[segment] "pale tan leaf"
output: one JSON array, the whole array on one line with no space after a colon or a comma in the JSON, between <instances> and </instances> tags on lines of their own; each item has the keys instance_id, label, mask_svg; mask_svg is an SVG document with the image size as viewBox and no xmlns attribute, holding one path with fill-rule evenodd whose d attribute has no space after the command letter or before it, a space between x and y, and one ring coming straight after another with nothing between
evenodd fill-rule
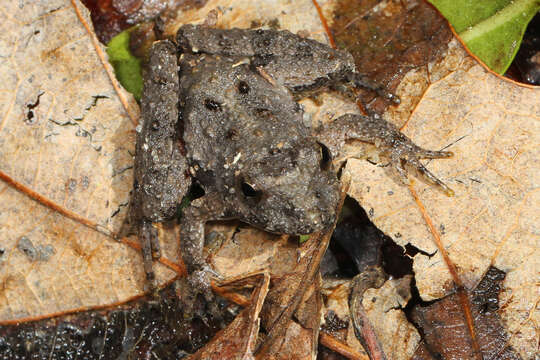
<instances>
[{"instance_id":1,"label":"pale tan leaf","mask_svg":"<svg viewBox=\"0 0 540 360\"><path fill-rule=\"evenodd\" d=\"M231 278L240 276L261 270L269 267L272 259L276 256L279 249L276 235L269 234L253 228L241 228L239 232L231 239L226 242L212 259L212 267L222 276L226 278Z\"/></svg>"},{"instance_id":2,"label":"pale tan leaf","mask_svg":"<svg viewBox=\"0 0 540 360\"><path fill-rule=\"evenodd\" d=\"M97 225L104 232L117 232L125 216L132 180L132 158L134 147L134 127L138 114L138 106L130 95L119 88L114 79L109 76L110 66L101 60L98 52L104 50L87 30L82 21L89 23L87 11L80 3L61 0L42 2L3 1L0 5L0 105L0 171L19 183L53 202L66 211ZM4 253L0 260L0 321L11 321L92 306L100 306L123 301L142 292L144 281L140 257L137 251L36 202L4 182L0 182L0 239Z\"/></svg>"},{"instance_id":3,"label":"pale tan leaf","mask_svg":"<svg viewBox=\"0 0 540 360\"><path fill-rule=\"evenodd\" d=\"M311 0L299 0L295 1L285 0L269 0L261 1L239 0L210 0L201 8L194 8L179 12L175 19L170 20L165 26L165 34L174 35L180 26L187 23L200 24L208 24L214 27L227 28L250 28L254 26L275 27L288 30L294 33L301 32L311 38L324 43L328 42L326 35L317 12ZM323 5L326 1L320 1Z\"/></svg>"}]
</instances>

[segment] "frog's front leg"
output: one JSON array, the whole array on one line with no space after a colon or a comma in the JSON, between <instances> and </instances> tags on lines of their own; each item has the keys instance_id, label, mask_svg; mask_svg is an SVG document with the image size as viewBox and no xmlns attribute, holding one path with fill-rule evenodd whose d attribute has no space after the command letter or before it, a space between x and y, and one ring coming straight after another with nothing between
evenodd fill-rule
<instances>
[{"instance_id":1,"label":"frog's front leg","mask_svg":"<svg viewBox=\"0 0 540 360\"><path fill-rule=\"evenodd\" d=\"M447 195L451 196L454 192L433 174L427 170L419 160L424 158L429 159L448 158L453 156L453 152L427 150L418 146L402 133L392 124L386 121L379 116L375 115L369 117L355 114L347 114L342 116L334 121L323 126L317 130L316 135L322 143L326 145L334 157L339 154L346 140L354 139L373 144L383 153L388 155L392 165L398 172L405 183L409 182L407 171L404 165L408 164L417 170L429 180L441 188Z\"/></svg>"},{"instance_id":2,"label":"frog's front leg","mask_svg":"<svg viewBox=\"0 0 540 360\"><path fill-rule=\"evenodd\" d=\"M213 294L210 283L210 275L214 274L207 263L203 253L204 247L204 229L207 221L231 218L226 209L221 198L218 194L206 194L206 195L191 202L191 204L184 210L180 225L180 236L182 257L188 273L187 281L184 281L185 291L181 294L182 300L185 306L184 313L186 317L192 317L194 312L195 305L199 294L203 295L210 306L210 313L214 316L218 316L218 310L215 304ZM196 314L203 318L205 314Z\"/></svg>"}]
</instances>

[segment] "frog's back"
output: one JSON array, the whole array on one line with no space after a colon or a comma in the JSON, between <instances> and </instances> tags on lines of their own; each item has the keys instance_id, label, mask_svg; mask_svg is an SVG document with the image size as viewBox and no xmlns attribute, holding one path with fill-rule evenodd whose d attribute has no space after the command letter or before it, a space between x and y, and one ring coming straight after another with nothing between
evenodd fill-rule
<instances>
[{"instance_id":1,"label":"frog's back","mask_svg":"<svg viewBox=\"0 0 540 360\"><path fill-rule=\"evenodd\" d=\"M309 129L304 126L302 120L303 112L288 90L252 67L245 59L240 58L184 54L180 61L180 110L183 123L183 136L189 162L200 170L196 177L204 184L206 173L209 181L214 181L218 178L226 185L234 179L233 165L238 165L264 161L276 150L296 147L298 142L304 141L309 138Z\"/></svg>"}]
</instances>

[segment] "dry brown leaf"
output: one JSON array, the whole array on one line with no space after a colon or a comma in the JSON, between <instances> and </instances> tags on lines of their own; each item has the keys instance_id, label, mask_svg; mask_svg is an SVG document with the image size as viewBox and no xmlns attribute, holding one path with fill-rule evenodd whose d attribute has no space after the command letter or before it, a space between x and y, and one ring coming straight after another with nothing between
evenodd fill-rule
<instances>
[{"instance_id":1,"label":"dry brown leaf","mask_svg":"<svg viewBox=\"0 0 540 360\"><path fill-rule=\"evenodd\" d=\"M403 277L405 278L388 280L379 289L373 288L367 289L363 295L362 305L369 321L380 343L387 358L394 360L409 360L420 342L420 335L416 329L407 319L401 308L405 307L410 297L410 276ZM327 296L326 320L335 317L347 324L347 328L341 331L341 339L350 347L361 353L365 351L355 335L353 323L350 319L349 308L350 281L333 288ZM332 311L332 316L328 316L328 311ZM329 326L328 322L325 327Z\"/></svg>"},{"instance_id":2,"label":"dry brown leaf","mask_svg":"<svg viewBox=\"0 0 540 360\"><path fill-rule=\"evenodd\" d=\"M235 277L241 277L260 269L269 269L272 277L272 289L265 300L264 308L260 316L263 325L268 332L276 326L283 326L283 331L273 338L264 339L273 341L270 347L265 341L261 346L266 348L262 354L257 354L257 358L290 359L302 359L311 356L316 353L320 316L322 305L320 297L320 277L314 282L304 280L304 273L309 272L312 255L318 248L318 242L312 241L299 248L295 241L289 241L287 236L281 237L250 228L242 228L234 237L225 243L215 255L212 260L213 268L226 278ZM296 321L283 321L276 325L280 317L305 290L303 297L295 314ZM303 347L298 347L299 342Z\"/></svg>"},{"instance_id":3,"label":"dry brown leaf","mask_svg":"<svg viewBox=\"0 0 540 360\"><path fill-rule=\"evenodd\" d=\"M258 336L260 322L259 317L268 289L270 282L270 276L267 272L263 272L244 279L241 283L252 282L256 282L256 287L251 296L250 303L233 321L203 348L188 359L192 360L199 359L208 360L212 359L221 360L249 360L254 359L253 352L255 349ZM234 282L226 285L234 285Z\"/></svg>"},{"instance_id":4,"label":"dry brown leaf","mask_svg":"<svg viewBox=\"0 0 540 360\"><path fill-rule=\"evenodd\" d=\"M422 331L423 335L422 344L415 353L414 360L442 358L447 359L476 360L478 357L471 342L467 327L467 322L462 309L462 299L461 294L455 293L426 306L416 305L410 315L413 320ZM498 297L501 283L505 276L504 272L491 267L475 289L469 293L472 315L475 321L476 335L479 350L484 359L513 360L521 359L508 343L508 334L500 322L500 318L498 314L499 304Z\"/></svg>"},{"instance_id":5,"label":"dry brown leaf","mask_svg":"<svg viewBox=\"0 0 540 360\"><path fill-rule=\"evenodd\" d=\"M253 228L241 228L239 232L231 239L223 244L222 246L212 259L212 267L225 278L237 277L263 269L268 268L272 259L280 249L276 236Z\"/></svg>"},{"instance_id":6,"label":"dry brown leaf","mask_svg":"<svg viewBox=\"0 0 540 360\"><path fill-rule=\"evenodd\" d=\"M467 55L454 39L442 63L429 65L429 74L424 70L410 72L400 86L403 99L415 88L430 79L429 85L403 131L421 145L433 149L447 148L455 153L454 159L430 162L429 168L455 190L456 195L449 198L433 187L416 181L414 187L441 237L442 243L456 267L461 280L468 289L473 289L491 264L508 273L503 286L501 315L511 335L510 342L525 359L532 359L537 350L540 314L536 308L540 297L539 279L540 269L539 225L540 184L540 89L520 86L492 75ZM410 192L386 168L374 166L364 161L349 161L347 169L357 181L353 182L350 193L365 208L373 222L400 245L411 244L424 251L414 257L415 278L421 295L426 301L442 297L451 289L452 279L422 215ZM399 107L393 114L400 114Z\"/></svg>"},{"instance_id":7,"label":"dry brown leaf","mask_svg":"<svg viewBox=\"0 0 540 360\"><path fill-rule=\"evenodd\" d=\"M313 344L312 340L313 338L311 329L306 329L296 322L293 321L289 323L285 333L280 341L280 346L277 346L275 351L268 354L265 353L260 357L255 358L258 360L297 360L314 359Z\"/></svg>"},{"instance_id":8,"label":"dry brown leaf","mask_svg":"<svg viewBox=\"0 0 540 360\"><path fill-rule=\"evenodd\" d=\"M320 292L320 287L321 281L320 277L316 277L305 292L302 300L295 314L295 320L290 321L282 336L274 339L268 339L261 345L262 351L257 354L257 359L272 360L294 360L315 359L317 355L318 338L322 305L322 300ZM268 344L268 340L272 341L272 344Z\"/></svg>"}]
</instances>

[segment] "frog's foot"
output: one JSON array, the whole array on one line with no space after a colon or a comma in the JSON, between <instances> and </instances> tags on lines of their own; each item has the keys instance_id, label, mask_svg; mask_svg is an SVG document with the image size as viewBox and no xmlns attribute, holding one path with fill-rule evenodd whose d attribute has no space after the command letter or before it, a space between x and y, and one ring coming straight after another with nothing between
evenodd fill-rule
<instances>
[{"instance_id":1,"label":"frog's foot","mask_svg":"<svg viewBox=\"0 0 540 360\"><path fill-rule=\"evenodd\" d=\"M153 270L153 260L160 258L160 249L157 229L153 226L151 222L147 220L141 220L139 227L139 238L141 243L143 260L144 268L148 285L150 290L155 290L155 274Z\"/></svg>"},{"instance_id":2,"label":"frog's foot","mask_svg":"<svg viewBox=\"0 0 540 360\"><path fill-rule=\"evenodd\" d=\"M410 140L404 136L400 136L399 138L394 139L392 146L385 149L385 152L389 153L391 164L398 172L405 185L410 183L407 170L404 165L406 164L414 168L420 173L429 181L439 187L446 195L451 196L455 193L451 189L426 168L420 161L420 159L433 159L448 158L453 156L453 152L443 151L434 151L424 149L416 145Z\"/></svg>"},{"instance_id":3,"label":"frog's foot","mask_svg":"<svg viewBox=\"0 0 540 360\"><path fill-rule=\"evenodd\" d=\"M198 270L193 271L186 279L182 279L181 284L181 293L179 294L180 300L183 306L184 318L190 320L196 317L208 324L209 322L208 315L218 322L222 322L222 317L214 294L212 290L210 281L211 277L220 277L211 269L206 265ZM206 305L200 303L201 297L204 298Z\"/></svg>"}]
</instances>

